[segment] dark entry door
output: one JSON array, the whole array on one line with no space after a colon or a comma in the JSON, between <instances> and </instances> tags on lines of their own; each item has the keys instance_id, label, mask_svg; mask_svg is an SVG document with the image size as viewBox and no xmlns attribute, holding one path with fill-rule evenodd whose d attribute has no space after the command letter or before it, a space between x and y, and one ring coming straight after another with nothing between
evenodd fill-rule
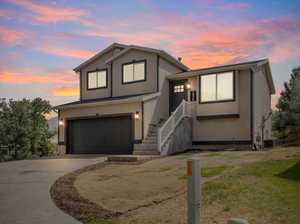
<instances>
[{"instance_id":1,"label":"dark entry door","mask_svg":"<svg viewBox=\"0 0 300 224\"><path fill-rule=\"evenodd\" d=\"M90 119L86 119L72 120L68 121L67 141L68 147L68 153L75 154L132 154L133 148L132 141L133 143L133 128L131 116L121 116L117 117L95 118Z\"/></svg>"},{"instance_id":2,"label":"dark entry door","mask_svg":"<svg viewBox=\"0 0 300 224\"><path fill-rule=\"evenodd\" d=\"M170 113L174 111L179 105L181 103L183 99L187 100L187 91L185 83L186 83L186 80L178 80L174 81L170 81Z\"/></svg>"}]
</instances>

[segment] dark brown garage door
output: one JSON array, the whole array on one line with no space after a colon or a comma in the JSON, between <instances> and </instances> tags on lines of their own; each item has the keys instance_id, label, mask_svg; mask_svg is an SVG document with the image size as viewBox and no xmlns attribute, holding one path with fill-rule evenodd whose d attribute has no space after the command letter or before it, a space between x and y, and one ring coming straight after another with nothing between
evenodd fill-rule
<instances>
[{"instance_id":1,"label":"dark brown garage door","mask_svg":"<svg viewBox=\"0 0 300 224\"><path fill-rule=\"evenodd\" d=\"M120 116L118 117L110 117L100 118L86 119L72 120L68 121L67 132L67 141L68 153L75 154L132 154L133 148L133 129L132 120L131 116Z\"/></svg>"}]
</instances>

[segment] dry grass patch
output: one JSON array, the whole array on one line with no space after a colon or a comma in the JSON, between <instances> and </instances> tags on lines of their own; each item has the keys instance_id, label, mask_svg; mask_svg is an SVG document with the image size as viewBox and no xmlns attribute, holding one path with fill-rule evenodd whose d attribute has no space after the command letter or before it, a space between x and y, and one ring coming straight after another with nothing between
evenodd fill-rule
<instances>
[{"instance_id":1,"label":"dry grass patch","mask_svg":"<svg viewBox=\"0 0 300 224\"><path fill-rule=\"evenodd\" d=\"M300 182L294 175L300 175L298 162L300 158L300 148L285 148L261 152L229 152L203 153L191 153L157 159L143 164L133 166L121 165L108 165L103 168L90 171L79 175L75 182L75 186L81 196L110 211L123 213L112 220L96 221L92 224L118 224L141 223L145 224L168 223L186 224L186 186L185 175L186 159L190 157L200 157L203 186L203 200L204 206L202 212L203 224L225 223L230 217L244 218L249 220L251 224L266 223L297 223L300 218L296 213L300 206L296 199L300 197ZM103 181L99 181L99 177L105 177Z\"/></svg>"}]
</instances>

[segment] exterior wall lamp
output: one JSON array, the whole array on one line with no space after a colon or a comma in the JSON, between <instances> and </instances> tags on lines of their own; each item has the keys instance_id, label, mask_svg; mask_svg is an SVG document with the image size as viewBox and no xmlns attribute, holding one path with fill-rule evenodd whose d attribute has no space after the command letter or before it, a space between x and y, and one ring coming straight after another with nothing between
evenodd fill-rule
<instances>
[{"instance_id":1,"label":"exterior wall lamp","mask_svg":"<svg viewBox=\"0 0 300 224\"><path fill-rule=\"evenodd\" d=\"M62 118L59 120L59 126L63 126L64 124L64 122Z\"/></svg>"},{"instance_id":2,"label":"exterior wall lamp","mask_svg":"<svg viewBox=\"0 0 300 224\"><path fill-rule=\"evenodd\" d=\"M191 85L188 81L188 83L186 83L186 89L191 89Z\"/></svg>"},{"instance_id":3,"label":"exterior wall lamp","mask_svg":"<svg viewBox=\"0 0 300 224\"><path fill-rule=\"evenodd\" d=\"M140 115L138 111L136 111L134 115L134 119L138 120L139 118L140 120Z\"/></svg>"}]
</instances>

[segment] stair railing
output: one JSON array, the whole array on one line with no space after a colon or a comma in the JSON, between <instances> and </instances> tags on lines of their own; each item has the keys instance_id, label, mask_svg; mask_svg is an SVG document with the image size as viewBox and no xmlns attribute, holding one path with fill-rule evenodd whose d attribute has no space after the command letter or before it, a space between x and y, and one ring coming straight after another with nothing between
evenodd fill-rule
<instances>
[{"instance_id":1,"label":"stair railing","mask_svg":"<svg viewBox=\"0 0 300 224\"><path fill-rule=\"evenodd\" d=\"M175 130L175 129L182 119L186 117L190 117L191 115L191 105L187 101L183 100L180 104L167 120L163 125L163 126L158 129L158 151L161 152L163 147L167 140L170 136Z\"/></svg>"}]
</instances>

